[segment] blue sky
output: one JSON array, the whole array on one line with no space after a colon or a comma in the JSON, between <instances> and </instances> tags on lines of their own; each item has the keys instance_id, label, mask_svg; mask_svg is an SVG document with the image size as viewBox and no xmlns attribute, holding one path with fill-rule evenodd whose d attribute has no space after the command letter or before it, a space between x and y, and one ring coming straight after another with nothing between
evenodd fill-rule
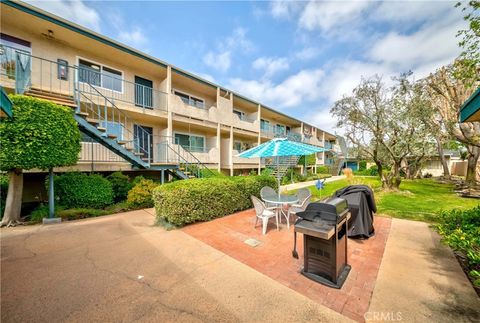
<instances>
[{"instance_id":1,"label":"blue sky","mask_svg":"<svg viewBox=\"0 0 480 323\"><path fill-rule=\"evenodd\" d=\"M353 89L362 76L382 75L388 83L393 75L412 70L416 78L424 77L437 68L452 61L460 51L457 45L456 31L465 27L460 10L454 7L455 1L386 1L332 1L328 2L308 1L239 1L235 2L221 1L168 2L162 1L57 1L28 1L32 4L127 44L288 114L333 132L336 123L328 113L332 104Z\"/></svg>"}]
</instances>

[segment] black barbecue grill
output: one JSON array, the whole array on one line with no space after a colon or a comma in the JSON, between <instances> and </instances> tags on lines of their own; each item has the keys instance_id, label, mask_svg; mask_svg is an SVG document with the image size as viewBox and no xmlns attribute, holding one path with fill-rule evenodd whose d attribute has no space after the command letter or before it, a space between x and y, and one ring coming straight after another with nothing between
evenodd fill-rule
<instances>
[{"instance_id":1,"label":"black barbecue grill","mask_svg":"<svg viewBox=\"0 0 480 323\"><path fill-rule=\"evenodd\" d=\"M328 286L337 288L341 288L348 275L351 268L347 263L347 242L348 220L350 216L346 200L339 198L333 198L321 203L310 203L304 212L300 212L296 215L300 218L295 222L294 239L294 248L292 255L298 259L298 254L296 251L296 235L298 231L303 234L304 248L304 267L301 274L313 280Z\"/></svg>"}]
</instances>

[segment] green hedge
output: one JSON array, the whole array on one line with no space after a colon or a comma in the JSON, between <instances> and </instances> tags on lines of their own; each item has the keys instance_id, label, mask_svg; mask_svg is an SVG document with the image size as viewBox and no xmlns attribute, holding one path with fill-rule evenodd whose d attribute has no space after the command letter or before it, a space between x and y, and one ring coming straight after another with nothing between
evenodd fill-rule
<instances>
[{"instance_id":1,"label":"green hedge","mask_svg":"<svg viewBox=\"0 0 480 323\"><path fill-rule=\"evenodd\" d=\"M439 222L436 226L437 231L443 236L442 241L458 253L465 261L465 267L475 286L480 287L480 205L474 208L467 210L452 210L442 212L439 217Z\"/></svg>"},{"instance_id":2,"label":"green hedge","mask_svg":"<svg viewBox=\"0 0 480 323\"><path fill-rule=\"evenodd\" d=\"M273 177L267 176L245 176L241 177L208 178L183 181L179 181L159 186L153 190L153 196L157 217L161 220L177 226L181 226L190 223L201 221L206 221L231 214L252 207L250 196L252 195L259 196L260 189L265 186L277 187L276 181Z\"/></svg>"},{"instance_id":3,"label":"green hedge","mask_svg":"<svg viewBox=\"0 0 480 323\"><path fill-rule=\"evenodd\" d=\"M110 175L106 177L110 182L112 184L112 188L114 193L114 198L115 202L118 202L126 200L129 191L134 185L130 182L130 178L126 175L125 175L121 172L115 172Z\"/></svg>"},{"instance_id":4,"label":"green hedge","mask_svg":"<svg viewBox=\"0 0 480 323\"><path fill-rule=\"evenodd\" d=\"M154 206L152 198L152 194L154 189L159 185L152 180L148 179L144 179L142 176L142 179L136 182L135 186L128 192L127 203L134 208L150 208Z\"/></svg>"},{"instance_id":5,"label":"green hedge","mask_svg":"<svg viewBox=\"0 0 480 323\"><path fill-rule=\"evenodd\" d=\"M112 184L105 178L98 174L87 174L75 172L63 174L54 178L55 191L55 195L58 200L58 204L70 208L102 208L113 203L114 193L113 194Z\"/></svg>"}]
</instances>

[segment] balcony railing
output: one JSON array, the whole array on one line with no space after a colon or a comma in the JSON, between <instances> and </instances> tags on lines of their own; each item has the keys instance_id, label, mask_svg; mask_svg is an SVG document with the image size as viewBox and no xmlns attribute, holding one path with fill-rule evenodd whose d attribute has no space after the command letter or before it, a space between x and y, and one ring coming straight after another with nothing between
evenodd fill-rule
<instances>
[{"instance_id":1,"label":"balcony railing","mask_svg":"<svg viewBox=\"0 0 480 323\"><path fill-rule=\"evenodd\" d=\"M1 45L0 52L0 78L2 86L14 88L16 92L21 94L33 88L52 93L73 96L75 88L81 88L85 90L91 87L81 85L86 84L93 86L105 96L121 106L121 103L144 109L167 110L167 94L149 87L109 75L93 69L68 65L65 61L53 61L32 55L27 52L5 45Z\"/></svg>"}]
</instances>

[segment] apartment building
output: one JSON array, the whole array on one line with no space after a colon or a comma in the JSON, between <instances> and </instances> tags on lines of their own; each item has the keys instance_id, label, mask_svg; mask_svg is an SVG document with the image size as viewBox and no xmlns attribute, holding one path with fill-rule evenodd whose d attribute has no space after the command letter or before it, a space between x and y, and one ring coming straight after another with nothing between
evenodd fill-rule
<instances>
[{"instance_id":1,"label":"apartment building","mask_svg":"<svg viewBox=\"0 0 480 323\"><path fill-rule=\"evenodd\" d=\"M32 6L21 2L3 1L1 5L0 57L1 61L0 84L7 92L26 94L72 107L75 111L75 117L83 134L81 155L78 164L70 168L82 171L125 171L141 169L159 171L184 178L195 176L194 170L204 168L215 169L230 175L261 171L264 166L261 160L235 157L238 153L279 136L288 136L317 146L329 148L329 152L317 153L316 165L334 165L340 151L336 136L190 73L172 65ZM185 169L185 165L190 165L192 169Z\"/></svg>"}]
</instances>

